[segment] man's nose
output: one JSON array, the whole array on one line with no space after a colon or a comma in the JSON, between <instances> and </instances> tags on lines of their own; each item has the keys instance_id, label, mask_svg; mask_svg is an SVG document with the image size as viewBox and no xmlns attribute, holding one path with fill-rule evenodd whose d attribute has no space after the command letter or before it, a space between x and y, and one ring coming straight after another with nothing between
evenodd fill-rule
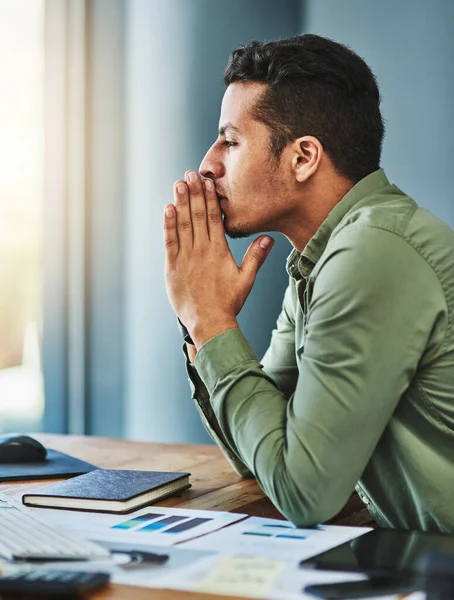
<instances>
[{"instance_id":1,"label":"man's nose","mask_svg":"<svg viewBox=\"0 0 454 600\"><path fill-rule=\"evenodd\" d=\"M199 171L202 176L215 180L222 176L222 172L223 168L219 161L217 161L211 147L207 152L202 161L199 168Z\"/></svg>"},{"instance_id":2,"label":"man's nose","mask_svg":"<svg viewBox=\"0 0 454 600\"><path fill-rule=\"evenodd\" d=\"M199 167L199 171L202 176L205 177L213 178L213 174L211 170L210 163L211 165L210 156L210 150L208 150L208 151L205 155Z\"/></svg>"}]
</instances>

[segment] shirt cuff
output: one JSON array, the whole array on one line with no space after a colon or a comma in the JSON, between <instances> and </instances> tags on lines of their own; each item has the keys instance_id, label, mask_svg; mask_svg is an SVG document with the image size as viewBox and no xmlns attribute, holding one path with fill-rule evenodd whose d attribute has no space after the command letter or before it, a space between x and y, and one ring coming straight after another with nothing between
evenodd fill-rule
<instances>
[{"instance_id":1,"label":"shirt cuff","mask_svg":"<svg viewBox=\"0 0 454 600\"><path fill-rule=\"evenodd\" d=\"M204 383L207 389L209 394L212 394L219 380L230 371L239 365L245 362L258 360L252 348L239 328L233 328L219 334L202 345L198 351L194 363L198 374Z\"/></svg>"},{"instance_id":2,"label":"shirt cuff","mask_svg":"<svg viewBox=\"0 0 454 600\"><path fill-rule=\"evenodd\" d=\"M209 400L209 395L207 390L194 365L190 361L188 356L187 351L186 343L184 343L182 349L184 355L186 359L186 363L185 365L191 392L191 396L193 400L199 399L203 401Z\"/></svg>"}]
</instances>

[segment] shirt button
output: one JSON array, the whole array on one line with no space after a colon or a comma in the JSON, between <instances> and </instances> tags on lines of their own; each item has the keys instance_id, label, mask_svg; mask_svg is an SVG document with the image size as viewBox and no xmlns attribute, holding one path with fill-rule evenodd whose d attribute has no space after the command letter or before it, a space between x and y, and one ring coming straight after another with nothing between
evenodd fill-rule
<instances>
[{"instance_id":1,"label":"shirt button","mask_svg":"<svg viewBox=\"0 0 454 600\"><path fill-rule=\"evenodd\" d=\"M363 503L366 505L370 504L370 501L366 496L362 495L360 497Z\"/></svg>"}]
</instances>

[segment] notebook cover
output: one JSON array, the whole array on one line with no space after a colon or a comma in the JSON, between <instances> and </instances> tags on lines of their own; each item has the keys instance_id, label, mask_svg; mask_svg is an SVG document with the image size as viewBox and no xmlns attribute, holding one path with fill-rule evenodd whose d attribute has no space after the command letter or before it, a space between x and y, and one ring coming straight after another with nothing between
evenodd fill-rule
<instances>
[{"instance_id":1,"label":"notebook cover","mask_svg":"<svg viewBox=\"0 0 454 600\"><path fill-rule=\"evenodd\" d=\"M81 476L48 486L39 491L25 494L29 497L38 497L79 498L89 500L127 501L140 495L157 489L169 483L190 475L189 473L175 472L163 472L128 470L107 470L97 469Z\"/></svg>"},{"instance_id":2,"label":"notebook cover","mask_svg":"<svg viewBox=\"0 0 454 600\"><path fill-rule=\"evenodd\" d=\"M44 479L48 479L66 477L72 477L90 472L99 468L96 466L71 456L52 449L47 449L47 455L45 460L25 463L0 463L0 482L5 481L23 480Z\"/></svg>"}]
</instances>

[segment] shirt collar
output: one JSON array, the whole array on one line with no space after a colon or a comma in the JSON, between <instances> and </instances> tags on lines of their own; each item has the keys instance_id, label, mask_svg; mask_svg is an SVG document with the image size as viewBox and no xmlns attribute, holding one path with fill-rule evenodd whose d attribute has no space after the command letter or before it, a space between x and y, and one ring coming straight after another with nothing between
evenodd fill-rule
<instances>
[{"instance_id":1,"label":"shirt collar","mask_svg":"<svg viewBox=\"0 0 454 600\"><path fill-rule=\"evenodd\" d=\"M287 271L289 275L295 279L307 278L324 251L330 237L336 226L340 223L343 218L353 207L358 202L373 191L390 184L382 168L376 171L368 175L352 187L348 192L332 209L317 231L309 241L301 253L294 248L287 259Z\"/></svg>"}]
</instances>

